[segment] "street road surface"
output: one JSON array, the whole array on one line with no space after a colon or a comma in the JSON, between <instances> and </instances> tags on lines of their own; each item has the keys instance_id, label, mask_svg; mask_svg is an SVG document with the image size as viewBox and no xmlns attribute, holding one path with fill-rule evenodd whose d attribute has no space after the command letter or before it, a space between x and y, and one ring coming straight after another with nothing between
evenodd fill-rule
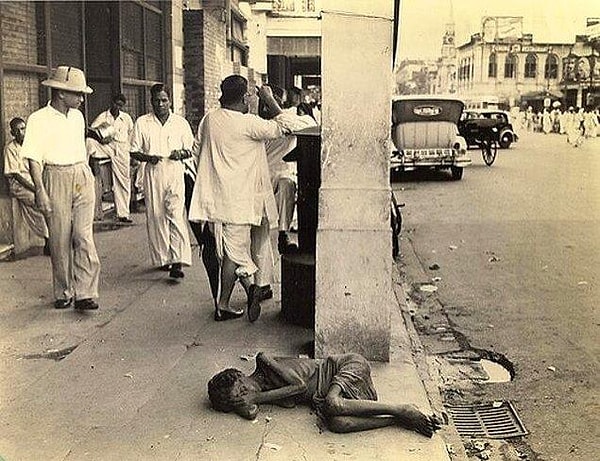
<instances>
[{"instance_id":1,"label":"street road surface","mask_svg":"<svg viewBox=\"0 0 600 461\"><path fill-rule=\"evenodd\" d=\"M600 421L599 344L600 222L600 137L587 140L579 149L568 145L565 136L554 134L521 133L522 139L508 150L500 150L492 167L485 166L479 150L470 150L473 165L465 169L463 181L451 181L446 172L408 173L392 184L399 201L406 202L402 245L412 245L422 267L428 275L441 277L436 294L457 331L465 335L472 346L504 354L514 365L516 375L513 382L487 385L481 400L511 399L530 433L525 440L541 460L554 461L599 459ZM438 264L440 269L433 272L428 267Z\"/></svg>"}]
</instances>

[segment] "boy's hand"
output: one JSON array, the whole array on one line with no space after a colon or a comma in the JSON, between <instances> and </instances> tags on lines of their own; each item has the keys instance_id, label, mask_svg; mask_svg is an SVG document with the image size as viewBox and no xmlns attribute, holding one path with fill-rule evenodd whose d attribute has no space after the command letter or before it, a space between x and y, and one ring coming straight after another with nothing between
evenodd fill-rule
<instances>
[{"instance_id":1,"label":"boy's hand","mask_svg":"<svg viewBox=\"0 0 600 461\"><path fill-rule=\"evenodd\" d=\"M236 397L235 399L232 399L231 404L235 407L241 407L250 406L256 403L255 398L254 400L255 394L253 393L248 393L248 394Z\"/></svg>"}]
</instances>

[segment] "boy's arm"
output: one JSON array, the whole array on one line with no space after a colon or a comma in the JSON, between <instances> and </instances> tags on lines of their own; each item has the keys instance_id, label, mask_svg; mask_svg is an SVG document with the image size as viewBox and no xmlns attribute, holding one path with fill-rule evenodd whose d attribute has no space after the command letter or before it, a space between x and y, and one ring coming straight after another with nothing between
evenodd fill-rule
<instances>
[{"instance_id":1,"label":"boy's arm","mask_svg":"<svg viewBox=\"0 0 600 461\"><path fill-rule=\"evenodd\" d=\"M272 357L261 352L256 356L257 366L264 369L268 369L276 373L286 383L281 387L272 390L260 392L256 394L252 397L253 403L272 403L304 393L307 389L307 385L301 377L292 369L278 362Z\"/></svg>"},{"instance_id":2,"label":"boy's arm","mask_svg":"<svg viewBox=\"0 0 600 461\"><path fill-rule=\"evenodd\" d=\"M21 175L17 173L10 173L5 176L11 177L21 184L22 186L31 191L35 193L36 191L35 185L31 182Z\"/></svg>"}]
</instances>

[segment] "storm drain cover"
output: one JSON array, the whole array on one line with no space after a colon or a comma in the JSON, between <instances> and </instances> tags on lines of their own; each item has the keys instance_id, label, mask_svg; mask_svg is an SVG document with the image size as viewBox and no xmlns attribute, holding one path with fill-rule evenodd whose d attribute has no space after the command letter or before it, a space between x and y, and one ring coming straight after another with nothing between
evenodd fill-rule
<instances>
[{"instance_id":1,"label":"storm drain cover","mask_svg":"<svg viewBox=\"0 0 600 461\"><path fill-rule=\"evenodd\" d=\"M461 437L502 439L506 438L526 435L527 431L523 425L512 404L508 401L503 401L476 405L469 405L447 406L448 412L451 416L455 426L458 432Z\"/></svg>"}]
</instances>

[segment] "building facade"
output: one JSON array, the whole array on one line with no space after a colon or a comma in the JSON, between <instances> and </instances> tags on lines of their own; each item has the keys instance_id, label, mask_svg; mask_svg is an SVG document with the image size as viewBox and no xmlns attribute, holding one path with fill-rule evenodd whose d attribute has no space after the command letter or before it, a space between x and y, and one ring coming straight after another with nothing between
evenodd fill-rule
<instances>
[{"instance_id":1,"label":"building facade","mask_svg":"<svg viewBox=\"0 0 600 461\"><path fill-rule=\"evenodd\" d=\"M581 107L600 105L600 19L589 19L585 34L577 35L572 43L536 43L532 34L522 33L522 17L490 17L482 19L482 31L472 35L469 42L457 46L455 42L454 25L448 24L443 35L440 57L434 61L404 59L395 69L396 90L398 94L424 93L443 94L455 94L471 107L499 106L506 109L516 106L523 108L531 105L536 111L556 101L566 106Z\"/></svg>"},{"instance_id":2,"label":"building facade","mask_svg":"<svg viewBox=\"0 0 600 461\"><path fill-rule=\"evenodd\" d=\"M577 35L573 43L536 43L532 34L522 33L522 18L484 18L482 32L472 35L470 41L457 47L456 63L457 69L457 94L468 103L476 104L480 101L495 97L501 106L508 108L515 106L533 106L537 111L555 101L559 101L566 105L585 106L586 96L594 86L598 76L590 77L590 63L593 59L593 48L587 35Z\"/></svg>"},{"instance_id":3,"label":"building facade","mask_svg":"<svg viewBox=\"0 0 600 461\"><path fill-rule=\"evenodd\" d=\"M295 86L304 90L312 99L320 101L321 73L321 23L320 18L322 6L322 0L275 0L267 18L267 53L269 82L284 88Z\"/></svg>"},{"instance_id":4,"label":"building facade","mask_svg":"<svg viewBox=\"0 0 600 461\"><path fill-rule=\"evenodd\" d=\"M134 119L150 110L149 89L153 84L163 81L171 91L173 111L188 118L194 130L203 114L218 103L220 80L231 73L243 74L253 83L262 84L266 75L266 15L272 2L225 0L120 0L116 1L1 1L0 9L0 142L2 146L11 139L8 124L13 117L26 117L49 101L50 91L41 84L58 65L69 65L83 69L94 92L86 98L82 110L89 123L99 113L107 108L113 93L122 91L128 99L125 109ZM0 162L0 253L11 244L14 232L10 196L3 176L3 158Z\"/></svg>"}]
</instances>

